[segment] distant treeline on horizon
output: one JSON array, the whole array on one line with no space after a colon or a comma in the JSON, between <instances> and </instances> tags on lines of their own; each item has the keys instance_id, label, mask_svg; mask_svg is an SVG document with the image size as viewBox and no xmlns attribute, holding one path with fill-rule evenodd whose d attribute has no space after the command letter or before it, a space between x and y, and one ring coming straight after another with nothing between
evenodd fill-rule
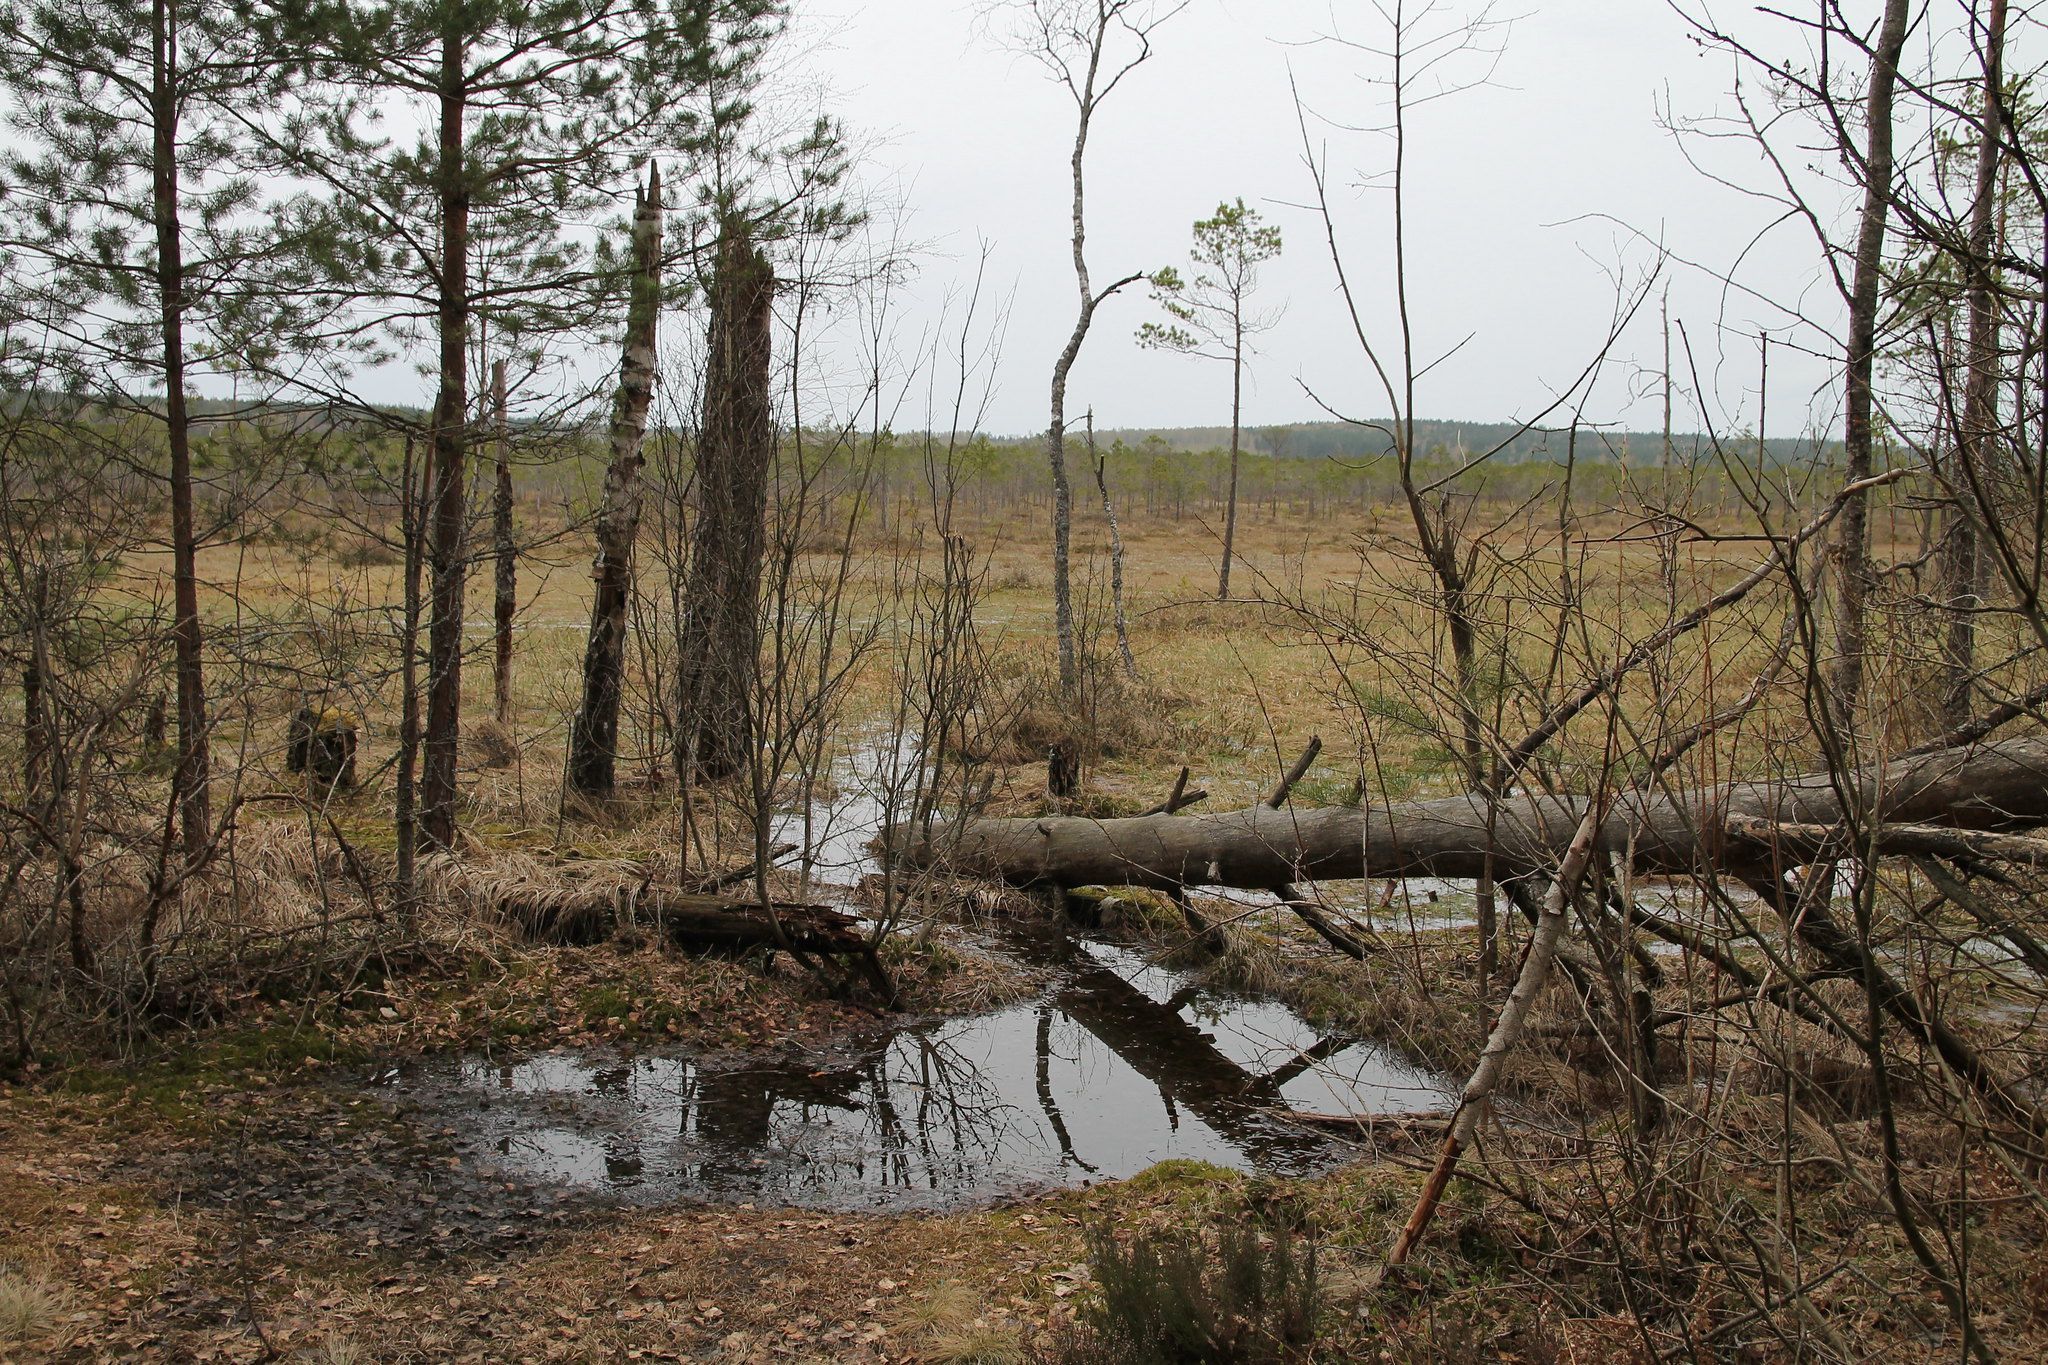
<instances>
[{"instance_id":1,"label":"distant treeline on horizon","mask_svg":"<svg viewBox=\"0 0 2048 1365\"><path fill-rule=\"evenodd\" d=\"M1504 463L1562 462L1569 457L1584 462L1626 461L1639 467L1661 463L1665 440L1660 432L1616 431L1582 425L1575 436L1566 428L1521 428L1514 424L1419 418L1414 425L1418 456L1470 458L1498 449L1495 459ZM1240 434L1244 452L1279 459L1370 459L1392 453L1391 425L1332 421L1246 426ZM1153 428L1098 428L1094 436L1099 446L1181 453L1210 453L1228 449L1230 429L1221 425ZM188 405L195 420L249 419L262 413L267 405L194 397ZM1671 463L1682 465L1715 458L1714 439L1703 433L1672 433ZM1769 438L1764 445L1773 465L1813 461L1817 452L1812 438ZM950 436L960 441L980 439L998 447L1021 447L1043 442L1043 432L999 435L962 432ZM1721 433L1723 448L1753 463L1757 447L1753 433ZM425 422L427 409L402 404L379 404L376 410L400 422ZM0 397L0 411L18 412L24 395L17 390ZM898 447L921 440L928 433L909 431L894 434ZM1839 442L1830 440L1817 453L1825 459L1839 455ZM602 423L602 415L587 414L569 429ZM1078 423L1069 426L1068 443L1077 445L1083 437ZM278 408L304 417L311 408L280 404ZM43 394L53 404L63 400L53 392ZM934 432L930 436L945 441L950 433Z\"/></svg>"},{"instance_id":2,"label":"distant treeline on horizon","mask_svg":"<svg viewBox=\"0 0 2048 1365\"><path fill-rule=\"evenodd\" d=\"M1496 458L1509 462L1626 459L1633 464L1657 464L1662 457L1665 441L1661 432L1617 431L1581 426L1574 440L1568 428L1521 429L1517 424L1472 422L1447 419L1416 419L1415 438L1418 453L1475 456L1500 448ZM1392 451L1391 426L1331 421L1243 427L1240 437L1242 449L1279 458L1370 458ZM1185 427L1097 429L1096 440L1106 446L1119 440L1134 448L1151 441L1181 452L1227 449L1231 433L1226 425ZM1681 464L1714 457L1714 440L1704 433L1672 433L1672 462ZM1811 460L1816 452L1812 439L1768 438L1764 446L1774 463ZM1757 444L1752 434L1722 433L1722 444L1753 459ZM996 439L1007 444L1043 440L1041 434ZM1822 454L1832 453L1836 443L1831 441ZM1069 427L1070 442L1078 433Z\"/></svg>"}]
</instances>

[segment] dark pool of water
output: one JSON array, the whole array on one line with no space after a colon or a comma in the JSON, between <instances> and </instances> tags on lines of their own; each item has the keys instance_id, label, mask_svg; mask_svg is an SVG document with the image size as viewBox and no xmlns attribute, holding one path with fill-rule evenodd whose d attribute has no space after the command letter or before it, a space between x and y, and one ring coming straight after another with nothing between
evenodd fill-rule
<instances>
[{"instance_id":1,"label":"dark pool of water","mask_svg":"<svg viewBox=\"0 0 2048 1365\"><path fill-rule=\"evenodd\" d=\"M593 1190L634 1204L713 1199L830 1208L962 1206L1022 1192L1131 1175L1172 1157L1276 1174L1313 1174L1356 1151L1336 1138L1286 1120L1283 1109L1368 1113L1442 1108L1447 1087L1376 1044L1321 1037L1283 1006L1208 995L1124 948L1069 942L1037 950L1054 957L1055 984L1031 1002L956 1020L911 1021L824 1053L793 1050L770 1054L555 1052L517 1060L461 1059L390 1073L383 1082L470 1153L524 1179Z\"/></svg>"}]
</instances>

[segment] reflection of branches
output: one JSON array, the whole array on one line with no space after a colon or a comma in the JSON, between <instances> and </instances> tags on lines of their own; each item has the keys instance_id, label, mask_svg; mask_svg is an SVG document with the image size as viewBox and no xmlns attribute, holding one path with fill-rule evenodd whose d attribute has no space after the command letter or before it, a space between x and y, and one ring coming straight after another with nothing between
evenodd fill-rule
<instances>
[{"instance_id":1,"label":"reflection of branches","mask_svg":"<svg viewBox=\"0 0 2048 1365\"><path fill-rule=\"evenodd\" d=\"M1041 1107L1061 1149L1063 1163L1078 1166L1092 1175L1099 1174L1098 1168L1080 1159L1074 1148L1052 1090L1050 1076L1052 1010L1048 1007L1040 1007L1037 1013L1035 1056L1036 1087ZM1166 1100L1171 1118L1171 1098L1167 1095Z\"/></svg>"}]
</instances>

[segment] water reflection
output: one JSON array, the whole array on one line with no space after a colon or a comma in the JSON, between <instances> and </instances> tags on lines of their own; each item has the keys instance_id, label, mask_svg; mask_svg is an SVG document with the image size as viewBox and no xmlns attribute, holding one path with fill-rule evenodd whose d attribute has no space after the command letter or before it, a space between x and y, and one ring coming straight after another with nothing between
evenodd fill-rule
<instances>
[{"instance_id":1,"label":"water reflection","mask_svg":"<svg viewBox=\"0 0 2048 1365\"><path fill-rule=\"evenodd\" d=\"M831 1054L689 1055L546 1054L514 1063L471 1059L409 1073L398 1084L481 1155L528 1177L600 1189L637 1203L708 1197L822 1207L947 1207L1036 1188L1130 1175L1175 1156L1279 1174L1308 1174L1341 1159L1348 1149L1328 1136L1288 1123L1274 1111L1286 1107L1361 1113L1441 1107L1443 1084L1374 1045L1320 1037L1282 1006L1213 998L1122 949L1068 943L1063 949L1060 980L1037 1001L971 1018L912 1023Z\"/></svg>"}]
</instances>

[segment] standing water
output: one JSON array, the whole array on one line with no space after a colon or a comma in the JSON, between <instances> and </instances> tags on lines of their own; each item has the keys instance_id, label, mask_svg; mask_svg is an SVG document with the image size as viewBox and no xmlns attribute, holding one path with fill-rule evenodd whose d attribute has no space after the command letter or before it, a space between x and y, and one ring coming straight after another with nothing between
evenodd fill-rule
<instances>
[{"instance_id":1,"label":"standing water","mask_svg":"<svg viewBox=\"0 0 2048 1365\"><path fill-rule=\"evenodd\" d=\"M824 1052L789 1050L764 1054L553 1052L514 1062L472 1058L402 1072L391 1080L473 1153L525 1178L594 1190L634 1203L735 1200L827 1208L960 1206L1018 1193L1133 1175L1164 1159L1185 1158L1278 1175L1310 1175L1346 1158L1350 1145L1287 1119L1287 1108L1361 1114L1442 1109L1447 1087L1376 1044L1321 1037L1283 1006L1212 996L1125 949L1090 943L1043 948L1058 977L1036 1000L967 1018L906 1022Z\"/></svg>"},{"instance_id":2,"label":"standing water","mask_svg":"<svg viewBox=\"0 0 2048 1365\"><path fill-rule=\"evenodd\" d=\"M1162 1160L1184 1158L1277 1175L1311 1175L1356 1150L1333 1134L1289 1120L1288 1109L1356 1115L1445 1109L1451 1087L1374 1043L1321 1035L1283 1005L1214 993L1126 948L1049 934L1005 941L999 948L1045 971L1051 983L1033 1000L965 1018L903 1021L820 1052L792 1048L767 1053L558 1051L520 1060L473 1058L423 1064L386 1077L474 1156L528 1179L597 1191L636 1204L708 1199L831 1208L960 1206L1018 1193L1133 1175ZM873 867L867 846L881 824L889 747L869 744L835 766L831 798L812 810L809 831L815 880L846 888ZM806 832L799 812L777 825L778 842Z\"/></svg>"}]
</instances>

